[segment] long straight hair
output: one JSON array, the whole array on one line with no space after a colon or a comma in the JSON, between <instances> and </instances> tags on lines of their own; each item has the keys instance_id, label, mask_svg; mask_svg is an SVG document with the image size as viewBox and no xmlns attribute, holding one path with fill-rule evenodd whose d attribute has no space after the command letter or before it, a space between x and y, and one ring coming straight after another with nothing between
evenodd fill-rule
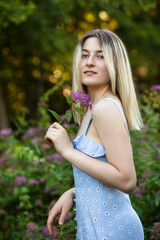
<instances>
[{"instance_id":1,"label":"long straight hair","mask_svg":"<svg viewBox=\"0 0 160 240\"><path fill-rule=\"evenodd\" d=\"M93 37L98 38L102 46L102 50L108 71L110 79L110 89L113 94L118 96L122 104L127 123L130 130L140 130L143 126L143 124L138 105L137 100L136 94L133 82L131 70L130 65L125 47L121 40L116 34L109 30L105 29L97 29L90 31L83 36L80 40L75 50L73 62L73 76L72 91L77 91L77 88L87 94L86 86L83 85L80 78L80 64L82 52L82 48L85 41L89 38ZM74 114L74 119L76 123L80 124L82 119L81 115L77 113Z\"/></svg>"}]
</instances>

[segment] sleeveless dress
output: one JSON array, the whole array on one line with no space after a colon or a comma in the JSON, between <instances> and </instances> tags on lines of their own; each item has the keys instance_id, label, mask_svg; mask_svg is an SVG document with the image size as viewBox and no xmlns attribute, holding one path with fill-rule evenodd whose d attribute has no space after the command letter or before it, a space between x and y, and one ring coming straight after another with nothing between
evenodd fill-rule
<instances>
[{"instance_id":1,"label":"sleeveless dress","mask_svg":"<svg viewBox=\"0 0 160 240\"><path fill-rule=\"evenodd\" d=\"M73 165L73 170L75 185L75 195L76 209L74 209L76 212L77 229L76 240L119 240L123 239L128 240L144 240L144 236L143 229L141 222L136 212L132 207L129 197L129 195L117 189L109 187L103 184L89 175L80 170ZM77 150L87 155L100 161L107 162L104 146L92 139L87 136L86 137L86 133L92 118L92 113L85 128L82 134L75 138L72 142L72 146ZM119 103L115 99L109 98L104 98L104 99L112 101L115 103L123 117L126 126L128 131L127 123L122 109ZM128 133L129 136L129 130Z\"/></svg>"}]
</instances>

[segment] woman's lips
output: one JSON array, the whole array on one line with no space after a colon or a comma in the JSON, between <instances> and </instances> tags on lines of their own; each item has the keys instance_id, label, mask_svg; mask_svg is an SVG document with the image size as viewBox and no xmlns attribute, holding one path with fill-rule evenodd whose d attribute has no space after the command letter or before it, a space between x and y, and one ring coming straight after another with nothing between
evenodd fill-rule
<instances>
[{"instance_id":1,"label":"woman's lips","mask_svg":"<svg viewBox=\"0 0 160 240\"><path fill-rule=\"evenodd\" d=\"M97 74L96 72L92 71L85 71L84 74L88 76L91 76Z\"/></svg>"}]
</instances>

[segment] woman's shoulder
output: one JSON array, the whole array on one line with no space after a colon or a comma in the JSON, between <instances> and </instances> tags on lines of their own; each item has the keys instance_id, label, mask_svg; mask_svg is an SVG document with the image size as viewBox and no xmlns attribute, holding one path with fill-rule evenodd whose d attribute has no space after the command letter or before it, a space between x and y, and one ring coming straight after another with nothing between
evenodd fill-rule
<instances>
[{"instance_id":1,"label":"woman's shoulder","mask_svg":"<svg viewBox=\"0 0 160 240\"><path fill-rule=\"evenodd\" d=\"M107 97L98 102L93 108L92 115L95 126L98 126L102 128L103 129L107 129L110 131L111 129L114 130L116 129L118 132L118 129L122 129L121 127L123 126L127 131L128 133L128 129L126 121L121 102L118 98L114 97Z\"/></svg>"},{"instance_id":2,"label":"woman's shoulder","mask_svg":"<svg viewBox=\"0 0 160 240\"><path fill-rule=\"evenodd\" d=\"M107 113L109 114L113 112L119 112L118 109L124 110L123 109L122 104L120 100L117 96L113 95L109 95L103 98L94 105L93 106L93 110L92 108L93 114L99 114L101 112L106 112L107 115ZM106 111L107 109L107 112Z\"/></svg>"}]
</instances>

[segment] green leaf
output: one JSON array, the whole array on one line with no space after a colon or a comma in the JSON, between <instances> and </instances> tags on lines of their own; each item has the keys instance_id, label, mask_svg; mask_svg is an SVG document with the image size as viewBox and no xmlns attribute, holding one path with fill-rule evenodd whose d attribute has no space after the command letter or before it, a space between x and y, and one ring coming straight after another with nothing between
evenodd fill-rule
<instances>
[{"instance_id":1,"label":"green leaf","mask_svg":"<svg viewBox=\"0 0 160 240\"><path fill-rule=\"evenodd\" d=\"M67 94L65 95L67 102L69 99L69 101L73 99Z\"/></svg>"},{"instance_id":2,"label":"green leaf","mask_svg":"<svg viewBox=\"0 0 160 240\"><path fill-rule=\"evenodd\" d=\"M83 115L85 115L85 113L83 112L84 111L79 108L75 107L74 110L80 114Z\"/></svg>"},{"instance_id":3,"label":"green leaf","mask_svg":"<svg viewBox=\"0 0 160 240\"><path fill-rule=\"evenodd\" d=\"M66 113L68 123L69 123L72 117L72 115L73 111L67 110Z\"/></svg>"},{"instance_id":4,"label":"green leaf","mask_svg":"<svg viewBox=\"0 0 160 240\"><path fill-rule=\"evenodd\" d=\"M55 117L58 122L62 121L61 120L60 116L54 111L49 109L47 110L50 111L54 117Z\"/></svg>"},{"instance_id":5,"label":"green leaf","mask_svg":"<svg viewBox=\"0 0 160 240\"><path fill-rule=\"evenodd\" d=\"M71 97L67 94L65 95L67 103L71 106L74 102L75 103L75 101L73 101Z\"/></svg>"},{"instance_id":6,"label":"green leaf","mask_svg":"<svg viewBox=\"0 0 160 240\"><path fill-rule=\"evenodd\" d=\"M156 195L155 201L155 205L158 206L159 206L160 202L160 190L159 190Z\"/></svg>"}]
</instances>

